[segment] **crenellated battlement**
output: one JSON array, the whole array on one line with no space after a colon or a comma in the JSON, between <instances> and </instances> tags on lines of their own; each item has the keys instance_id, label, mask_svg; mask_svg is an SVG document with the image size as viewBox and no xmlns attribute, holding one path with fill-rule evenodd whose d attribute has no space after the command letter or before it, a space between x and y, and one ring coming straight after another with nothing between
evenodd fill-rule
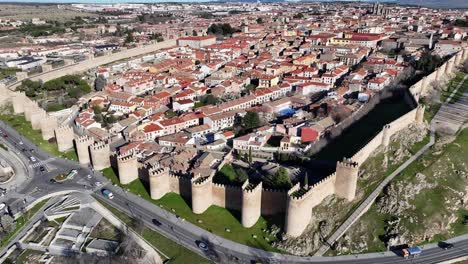
<instances>
[{"instance_id":1,"label":"crenellated battlement","mask_svg":"<svg viewBox=\"0 0 468 264\"><path fill-rule=\"evenodd\" d=\"M359 167L358 163L353 161L350 159L348 159L344 158L343 161L338 161L337 164L337 168L338 166L340 167L356 169Z\"/></svg>"},{"instance_id":2,"label":"crenellated battlement","mask_svg":"<svg viewBox=\"0 0 468 264\"><path fill-rule=\"evenodd\" d=\"M106 149L110 148L109 147L109 146L106 142L102 141L99 141L95 142L95 143L91 145L91 150L96 151Z\"/></svg>"},{"instance_id":3,"label":"crenellated battlement","mask_svg":"<svg viewBox=\"0 0 468 264\"><path fill-rule=\"evenodd\" d=\"M244 182L244 183L241 188L244 194L250 194L261 191L262 189L262 182L258 183L259 184L250 183L248 179Z\"/></svg>"},{"instance_id":4,"label":"crenellated battlement","mask_svg":"<svg viewBox=\"0 0 468 264\"><path fill-rule=\"evenodd\" d=\"M75 142L78 144L92 144L94 143L94 139L86 135L82 135L84 136L79 136L75 138Z\"/></svg>"},{"instance_id":5,"label":"crenellated battlement","mask_svg":"<svg viewBox=\"0 0 468 264\"><path fill-rule=\"evenodd\" d=\"M152 177L158 177L162 176L167 173L168 173L170 177L179 177L177 176L176 176L171 173L170 174L169 168L163 167L151 167L149 170L149 176Z\"/></svg>"},{"instance_id":6,"label":"crenellated battlement","mask_svg":"<svg viewBox=\"0 0 468 264\"><path fill-rule=\"evenodd\" d=\"M137 158L136 156L131 153L130 154L126 154L118 155L117 157L117 161L122 163L126 163L127 162L132 161Z\"/></svg>"},{"instance_id":7,"label":"crenellated battlement","mask_svg":"<svg viewBox=\"0 0 468 264\"><path fill-rule=\"evenodd\" d=\"M67 125L57 127L54 131L57 143L58 149L62 152L67 151L72 148L73 148L73 144L74 136L73 128Z\"/></svg>"},{"instance_id":8,"label":"crenellated battlement","mask_svg":"<svg viewBox=\"0 0 468 264\"><path fill-rule=\"evenodd\" d=\"M208 176L209 177L202 177L198 176L191 179L191 181L192 185L197 186L202 186L208 184L212 182L212 177Z\"/></svg>"},{"instance_id":9,"label":"crenellated battlement","mask_svg":"<svg viewBox=\"0 0 468 264\"><path fill-rule=\"evenodd\" d=\"M314 190L327 183L330 181L332 181L336 180L336 172L333 173L316 183L311 186L310 185L311 190Z\"/></svg>"}]
</instances>

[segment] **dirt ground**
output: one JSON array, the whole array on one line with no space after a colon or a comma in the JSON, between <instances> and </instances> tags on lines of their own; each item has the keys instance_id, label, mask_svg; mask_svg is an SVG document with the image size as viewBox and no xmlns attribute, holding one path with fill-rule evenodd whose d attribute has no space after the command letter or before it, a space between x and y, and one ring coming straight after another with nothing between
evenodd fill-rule
<instances>
[{"instance_id":1,"label":"dirt ground","mask_svg":"<svg viewBox=\"0 0 468 264\"><path fill-rule=\"evenodd\" d=\"M45 20L53 20L64 21L69 20L77 16L88 17L96 16L96 14L65 9L63 5L56 5L52 4L48 5L40 5L24 4L20 5L4 4L0 4L0 19L14 19L25 20L35 18L39 18Z\"/></svg>"}]
</instances>

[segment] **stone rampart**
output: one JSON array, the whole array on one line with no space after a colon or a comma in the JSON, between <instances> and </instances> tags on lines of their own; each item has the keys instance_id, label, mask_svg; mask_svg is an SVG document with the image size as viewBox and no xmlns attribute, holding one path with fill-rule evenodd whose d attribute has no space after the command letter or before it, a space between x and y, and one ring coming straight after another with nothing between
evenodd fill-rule
<instances>
[{"instance_id":1,"label":"stone rampart","mask_svg":"<svg viewBox=\"0 0 468 264\"><path fill-rule=\"evenodd\" d=\"M212 193L212 177L195 177L191 179L191 187L192 209L193 213L200 214L204 212L211 206L213 202Z\"/></svg>"},{"instance_id":2,"label":"stone rampart","mask_svg":"<svg viewBox=\"0 0 468 264\"><path fill-rule=\"evenodd\" d=\"M260 217L261 213L261 203L262 185L261 181L258 185L250 184L248 180L242 185L242 203L241 222L244 227L249 228L253 226L257 222Z\"/></svg>"},{"instance_id":3,"label":"stone rampart","mask_svg":"<svg viewBox=\"0 0 468 264\"><path fill-rule=\"evenodd\" d=\"M119 179L120 183L125 185L130 183L135 180L138 179L138 164L137 157L131 153L130 154L126 154L117 156L117 163Z\"/></svg>"},{"instance_id":4,"label":"stone rampart","mask_svg":"<svg viewBox=\"0 0 468 264\"><path fill-rule=\"evenodd\" d=\"M54 117L50 116L46 116L41 120L40 125L41 129L42 137L44 140L48 140L54 137L55 136L54 132L55 130L58 126L58 120Z\"/></svg>"},{"instance_id":5,"label":"stone rampart","mask_svg":"<svg viewBox=\"0 0 468 264\"><path fill-rule=\"evenodd\" d=\"M286 234L291 237L299 237L306 228L311 221L312 213L312 208L311 204L312 200L308 198L312 195L312 189L302 189L299 182L288 191L288 197L286 214L285 229Z\"/></svg>"},{"instance_id":6,"label":"stone rampart","mask_svg":"<svg viewBox=\"0 0 468 264\"><path fill-rule=\"evenodd\" d=\"M90 146L90 150L92 165L95 170L102 170L111 166L110 161L110 149L109 144L103 141L100 141L95 143Z\"/></svg>"},{"instance_id":7,"label":"stone rampart","mask_svg":"<svg viewBox=\"0 0 468 264\"><path fill-rule=\"evenodd\" d=\"M87 165L91 164L90 151L90 147L94 142L93 138L90 137L86 135L75 138L75 145L79 162L79 163L83 165Z\"/></svg>"},{"instance_id":8,"label":"stone rampart","mask_svg":"<svg viewBox=\"0 0 468 264\"><path fill-rule=\"evenodd\" d=\"M222 207L235 210L240 211L242 206L242 191L241 187L221 184L213 183L212 190L213 204Z\"/></svg>"},{"instance_id":9,"label":"stone rampart","mask_svg":"<svg viewBox=\"0 0 468 264\"><path fill-rule=\"evenodd\" d=\"M73 148L74 133L72 128L70 126L66 125L65 126L61 126L55 129L54 131L57 144L58 148L59 151L64 152L69 150Z\"/></svg>"},{"instance_id":10,"label":"stone rampart","mask_svg":"<svg viewBox=\"0 0 468 264\"><path fill-rule=\"evenodd\" d=\"M172 191L170 187L170 177L169 175L170 173L168 168L150 168L149 173L149 180L150 192L151 198L156 200L160 199L169 192L171 192Z\"/></svg>"}]
</instances>

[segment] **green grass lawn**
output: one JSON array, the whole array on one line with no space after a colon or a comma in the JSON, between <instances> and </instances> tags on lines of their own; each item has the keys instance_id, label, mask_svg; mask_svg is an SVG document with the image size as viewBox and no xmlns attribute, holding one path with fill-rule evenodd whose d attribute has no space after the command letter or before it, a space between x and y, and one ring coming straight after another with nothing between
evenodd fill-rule
<instances>
[{"instance_id":1,"label":"green grass lawn","mask_svg":"<svg viewBox=\"0 0 468 264\"><path fill-rule=\"evenodd\" d=\"M0 119L18 131L22 135L27 138L35 144L52 155L77 161L77 155L75 151L71 150L65 153L59 151L56 143L51 143L47 141L42 139L42 135L40 130L36 130L32 129L31 123L27 121L23 115L0 114Z\"/></svg>"},{"instance_id":2,"label":"green grass lawn","mask_svg":"<svg viewBox=\"0 0 468 264\"><path fill-rule=\"evenodd\" d=\"M22 228L33 216L36 213L46 204L49 199L40 202L33 207L22 215L16 219L16 225L15 229L11 232L7 234L4 235L0 241L0 247L7 245L17 232L19 232Z\"/></svg>"},{"instance_id":3,"label":"green grass lawn","mask_svg":"<svg viewBox=\"0 0 468 264\"><path fill-rule=\"evenodd\" d=\"M21 71L21 69L15 68L8 68L4 69L0 69L0 80L5 78L11 75L15 75L16 72Z\"/></svg>"},{"instance_id":4,"label":"green grass lawn","mask_svg":"<svg viewBox=\"0 0 468 264\"><path fill-rule=\"evenodd\" d=\"M449 81L447 85L447 89L441 93L441 101L444 102L448 99L451 94L456 88L463 79L465 75L464 73L460 72L458 73L457 73L455 77ZM463 94L466 89L468 89L468 83L466 80L454 96L450 101L450 103L455 103Z\"/></svg>"},{"instance_id":5,"label":"green grass lawn","mask_svg":"<svg viewBox=\"0 0 468 264\"><path fill-rule=\"evenodd\" d=\"M127 185L122 185L118 182L118 178L111 168L103 169L103 174L114 184L116 184L167 210L204 229L228 239L239 243L269 251L279 251L270 244L278 239L269 235L263 231L268 229L273 224L281 228L283 224L283 216L275 216L266 218L261 217L253 227L249 228L244 228L240 222L240 212L230 210L213 205L206 210L203 214L197 215L193 213L189 205L180 195L173 193L169 193L159 200L152 200L145 186L140 180L136 180Z\"/></svg>"},{"instance_id":6,"label":"green grass lawn","mask_svg":"<svg viewBox=\"0 0 468 264\"><path fill-rule=\"evenodd\" d=\"M182 246L176 243L157 232L146 227L142 230L141 234L150 244L166 255L171 259L170 263L178 264L193 263L210 263L212 262L204 258ZM133 222L130 216L118 210L104 202L101 201L101 204L111 211L118 218L132 228L132 224ZM162 259L165 259L164 256L160 255ZM96 198L99 200L101 198Z\"/></svg>"}]
</instances>

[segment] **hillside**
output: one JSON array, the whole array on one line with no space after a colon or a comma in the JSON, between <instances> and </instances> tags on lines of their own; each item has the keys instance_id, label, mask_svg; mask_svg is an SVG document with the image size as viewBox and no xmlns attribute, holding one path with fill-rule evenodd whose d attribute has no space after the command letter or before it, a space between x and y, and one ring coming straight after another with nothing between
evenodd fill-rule
<instances>
[{"instance_id":1,"label":"hillside","mask_svg":"<svg viewBox=\"0 0 468 264\"><path fill-rule=\"evenodd\" d=\"M436 144L417 161L412 164L389 185L371 208L339 242L335 254L348 254L384 250L388 247L403 244L423 244L442 240L467 233L468 207L468 128L464 128L457 137L439 137Z\"/></svg>"}]
</instances>

